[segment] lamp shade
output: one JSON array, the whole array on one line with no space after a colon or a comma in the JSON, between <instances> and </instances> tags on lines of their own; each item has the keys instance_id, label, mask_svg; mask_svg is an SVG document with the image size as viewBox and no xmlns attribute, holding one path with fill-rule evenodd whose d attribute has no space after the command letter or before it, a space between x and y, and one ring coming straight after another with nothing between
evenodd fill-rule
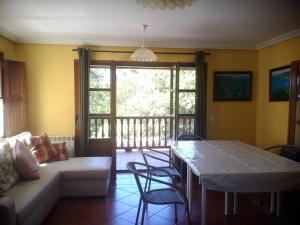
<instances>
[{"instance_id":1,"label":"lamp shade","mask_svg":"<svg viewBox=\"0 0 300 225\"><path fill-rule=\"evenodd\" d=\"M154 52L147 48L142 46L143 47L141 47L134 52L133 53L130 58L132 59L130 60L145 62L150 62L157 61L157 57L154 53Z\"/></svg>"}]
</instances>

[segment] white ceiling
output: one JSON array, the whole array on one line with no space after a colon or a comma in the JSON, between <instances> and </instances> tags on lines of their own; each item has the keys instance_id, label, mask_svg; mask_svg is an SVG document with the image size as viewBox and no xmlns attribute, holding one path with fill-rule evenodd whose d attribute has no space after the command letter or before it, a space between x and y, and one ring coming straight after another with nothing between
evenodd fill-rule
<instances>
[{"instance_id":1,"label":"white ceiling","mask_svg":"<svg viewBox=\"0 0 300 225\"><path fill-rule=\"evenodd\" d=\"M139 24L149 24L146 39L146 45L153 47L237 48L254 48L277 38L300 35L300 0L197 0L192 7L187 7L183 9L170 10L146 9L136 4L136 0L0 0L0 34L20 43L41 43L103 45L124 46L139 46L142 32Z\"/></svg>"}]
</instances>

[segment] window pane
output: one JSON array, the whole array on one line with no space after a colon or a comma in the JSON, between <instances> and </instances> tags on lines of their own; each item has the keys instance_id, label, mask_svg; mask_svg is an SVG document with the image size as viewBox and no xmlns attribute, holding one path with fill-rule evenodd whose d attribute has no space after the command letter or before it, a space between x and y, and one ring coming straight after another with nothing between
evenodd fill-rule
<instances>
[{"instance_id":1,"label":"window pane","mask_svg":"<svg viewBox=\"0 0 300 225\"><path fill-rule=\"evenodd\" d=\"M90 91L89 102L90 100L90 110L89 108L90 113L101 114L109 114L110 112L110 92L108 91Z\"/></svg>"},{"instance_id":2,"label":"window pane","mask_svg":"<svg viewBox=\"0 0 300 225\"><path fill-rule=\"evenodd\" d=\"M90 70L90 88L110 88L110 68L108 67L91 67Z\"/></svg>"},{"instance_id":3,"label":"window pane","mask_svg":"<svg viewBox=\"0 0 300 225\"><path fill-rule=\"evenodd\" d=\"M183 135L194 135L194 125L195 121L194 116L190 116L188 117L179 117L178 126L178 136Z\"/></svg>"},{"instance_id":4,"label":"window pane","mask_svg":"<svg viewBox=\"0 0 300 225\"><path fill-rule=\"evenodd\" d=\"M193 92L183 92L179 93L179 113L182 114L191 114L195 113L195 93Z\"/></svg>"},{"instance_id":5,"label":"window pane","mask_svg":"<svg viewBox=\"0 0 300 225\"><path fill-rule=\"evenodd\" d=\"M180 69L179 78L179 89L195 89L195 80L196 76L195 69L193 68L182 68Z\"/></svg>"},{"instance_id":6,"label":"window pane","mask_svg":"<svg viewBox=\"0 0 300 225\"><path fill-rule=\"evenodd\" d=\"M170 114L170 69L156 69L144 68L146 69L138 68L117 68L117 112L117 116L162 116Z\"/></svg>"}]
</instances>

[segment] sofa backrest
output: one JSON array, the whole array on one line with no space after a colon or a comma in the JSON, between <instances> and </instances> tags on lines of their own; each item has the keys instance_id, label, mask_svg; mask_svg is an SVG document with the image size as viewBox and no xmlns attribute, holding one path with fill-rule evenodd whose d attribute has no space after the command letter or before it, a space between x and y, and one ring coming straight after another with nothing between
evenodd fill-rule
<instances>
[{"instance_id":1,"label":"sofa backrest","mask_svg":"<svg viewBox=\"0 0 300 225\"><path fill-rule=\"evenodd\" d=\"M75 156L74 149L74 137L70 136L48 136L51 142L51 143L55 143L66 142L67 152L68 150L69 157L73 157ZM31 133L28 130L17 135L11 137L5 138L4 142L5 141L9 143L11 148L12 148L15 146L16 140L24 142L22 141L24 141L28 144L30 144Z\"/></svg>"},{"instance_id":2,"label":"sofa backrest","mask_svg":"<svg viewBox=\"0 0 300 225\"><path fill-rule=\"evenodd\" d=\"M11 148L13 148L15 146L16 140L23 142L24 141L28 144L30 144L31 133L27 131L23 132L17 135L10 137L4 139L9 143Z\"/></svg>"}]
</instances>

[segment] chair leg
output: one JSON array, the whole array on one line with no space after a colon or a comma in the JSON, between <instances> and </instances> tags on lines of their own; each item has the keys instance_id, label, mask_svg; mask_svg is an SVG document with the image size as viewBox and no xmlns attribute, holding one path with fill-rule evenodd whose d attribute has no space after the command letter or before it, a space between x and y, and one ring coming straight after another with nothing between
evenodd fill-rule
<instances>
[{"instance_id":1,"label":"chair leg","mask_svg":"<svg viewBox=\"0 0 300 225\"><path fill-rule=\"evenodd\" d=\"M143 202L143 207L142 218L141 225L145 224L144 223L144 217L146 209L146 207L147 203Z\"/></svg>"},{"instance_id":2,"label":"chair leg","mask_svg":"<svg viewBox=\"0 0 300 225\"><path fill-rule=\"evenodd\" d=\"M179 221L178 220L177 211L177 204L175 202L174 206L175 212L175 222Z\"/></svg>"},{"instance_id":3,"label":"chair leg","mask_svg":"<svg viewBox=\"0 0 300 225\"><path fill-rule=\"evenodd\" d=\"M138 225L138 223L140 211L142 200L141 196L139 202L138 210L136 218L135 225Z\"/></svg>"}]
</instances>

